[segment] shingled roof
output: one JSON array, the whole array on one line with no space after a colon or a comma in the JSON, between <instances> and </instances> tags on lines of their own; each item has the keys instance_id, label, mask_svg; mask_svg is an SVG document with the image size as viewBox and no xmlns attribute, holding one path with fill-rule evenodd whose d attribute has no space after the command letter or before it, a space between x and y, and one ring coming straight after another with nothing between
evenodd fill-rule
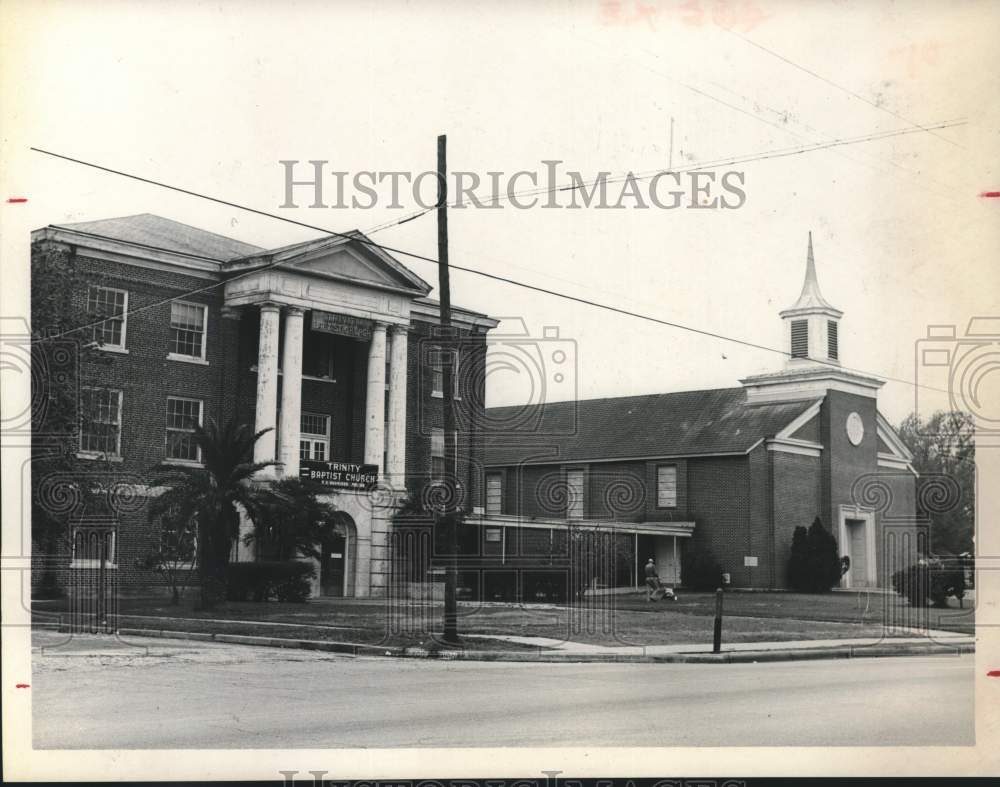
<instances>
[{"instance_id":1,"label":"shingled roof","mask_svg":"<svg viewBox=\"0 0 1000 787\"><path fill-rule=\"evenodd\" d=\"M114 240L222 261L261 252L263 248L153 214L145 213L128 216L76 223L53 225L58 228L109 238Z\"/></svg>"},{"instance_id":2,"label":"shingled roof","mask_svg":"<svg viewBox=\"0 0 1000 787\"><path fill-rule=\"evenodd\" d=\"M747 406L743 387L561 402L525 407L496 407L487 409L488 430L485 437L486 465L512 465L522 463L544 463L668 456L688 456L745 453L762 438L774 436L812 405L815 399Z\"/></svg>"}]
</instances>

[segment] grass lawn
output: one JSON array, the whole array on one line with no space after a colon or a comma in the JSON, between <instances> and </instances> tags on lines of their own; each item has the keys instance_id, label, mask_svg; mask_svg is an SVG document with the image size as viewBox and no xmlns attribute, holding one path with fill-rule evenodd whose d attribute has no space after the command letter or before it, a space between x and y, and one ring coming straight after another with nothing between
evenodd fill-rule
<instances>
[{"instance_id":1,"label":"grass lawn","mask_svg":"<svg viewBox=\"0 0 1000 787\"><path fill-rule=\"evenodd\" d=\"M403 601L400 608L390 609L385 600L316 599L304 604L228 602L209 612L194 609L196 595L190 594L177 606L171 606L162 598L121 598L119 606L120 625L125 627L246 634L400 646L426 645L441 628L442 605ZM715 594L681 592L678 602L646 602L643 596L615 596L612 608L547 605L483 605L463 601L459 607L459 629L470 647L492 649L519 647L501 640L477 639L477 635L508 635L540 637L606 645L711 644ZM851 638L908 635L899 627L919 625L968 633L973 631L973 609L914 610L896 595L854 593L808 594L728 592L724 598L723 642L778 641ZM35 602L35 620L56 620L66 602Z\"/></svg>"}]
</instances>

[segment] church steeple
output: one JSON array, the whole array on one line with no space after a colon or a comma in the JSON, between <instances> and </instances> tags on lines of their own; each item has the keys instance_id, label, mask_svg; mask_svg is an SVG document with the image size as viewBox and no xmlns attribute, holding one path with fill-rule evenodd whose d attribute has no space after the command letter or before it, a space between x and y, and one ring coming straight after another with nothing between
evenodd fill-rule
<instances>
[{"instance_id":1,"label":"church steeple","mask_svg":"<svg viewBox=\"0 0 1000 787\"><path fill-rule=\"evenodd\" d=\"M831 305L822 295L819 286L813 249L811 231L808 237L808 243L805 278L799 298L793 306L779 313L788 326L786 330L788 358L785 365L790 368L797 368L806 365L825 364L839 364L839 338L838 333L839 321L844 313Z\"/></svg>"}]
</instances>

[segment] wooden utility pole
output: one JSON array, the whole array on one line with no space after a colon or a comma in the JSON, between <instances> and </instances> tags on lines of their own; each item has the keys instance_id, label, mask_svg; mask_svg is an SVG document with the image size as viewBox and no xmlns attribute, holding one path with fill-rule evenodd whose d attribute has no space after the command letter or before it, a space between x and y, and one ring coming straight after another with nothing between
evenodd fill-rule
<instances>
[{"instance_id":1,"label":"wooden utility pole","mask_svg":"<svg viewBox=\"0 0 1000 787\"><path fill-rule=\"evenodd\" d=\"M437 139L437 159L438 193L437 209L441 353L444 434L445 478L440 480L445 484L444 508L438 511L436 526L443 529L446 566L445 578L443 639L450 644L458 641L456 588L457 584L457 539L456 528L457 472L454 403L454 361L455 345L452 331L448 248L446 135L439 135Z\"/></svg>"}]
</instances>

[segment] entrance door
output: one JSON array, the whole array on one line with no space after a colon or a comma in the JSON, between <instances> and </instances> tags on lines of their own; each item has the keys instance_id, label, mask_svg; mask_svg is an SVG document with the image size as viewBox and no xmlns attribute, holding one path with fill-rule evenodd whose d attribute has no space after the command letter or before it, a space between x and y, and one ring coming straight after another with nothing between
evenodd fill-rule
<instances>
[{"instance_id":1,"label":"entrance door","mask_svg":"<svg viewBox=\"0 0 1000 787\"><path fill-rule=\"evenodd\" d=\"M866 525L864 520L847 519L846 524L849 545L850 571L850 585L855 588L868 586L867 573L867 552Z\"/></svg>"},{"instance_id":2,"label":"entrance door","mask_svg":"<svg viewBox=\"0 0 1000 787\"><path fill-rule=\"evenodd\" d=\"M331 596L344 596L344 591L346 556L346 549L347 545L345 536L331 533L324 540L320 575L321 591L322 595Z\"/></svg>"}]
</instances>

